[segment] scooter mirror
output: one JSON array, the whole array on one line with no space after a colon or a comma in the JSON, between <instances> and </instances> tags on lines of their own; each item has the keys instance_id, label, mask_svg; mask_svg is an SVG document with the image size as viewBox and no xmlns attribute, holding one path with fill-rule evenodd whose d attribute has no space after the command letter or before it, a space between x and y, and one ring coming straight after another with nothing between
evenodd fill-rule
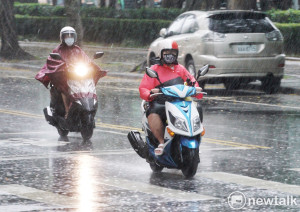
<instances>
[{"instance_id":1,"label":"scooter mirror","mask_svg":"<svg viewBox=\"0 0 300 212\"><path fill-rule=\"evenodd\" d=\"M104 52L96 52L94 55L94 59L96 59L101 58L104 54Z\"/></svg>"},{"instance_id":2,"label":"scooter mirror","mask_svg":"<svg viewBox=\"0 0 300 212\"><path fill-rule=\"evenodd\" d=\"M50 57L56 60L62 60L62 59L59 53L50 53Z\"/></svg>"},{"instance_id":3,"label":"scooter mirror","mask_svg":"<svg viewBox=\"0 0 300 212\"><path fill-rule=\"evenodd\" d=\"M201 68L198 72L197 80L199 77L200 77L205 75L205 73L206 75L209 70L209 64L207 64Z\"/></svg>"},{"instance_id":4,"label":"scooter mirror","mask_svg":"<svg viewBox=\"0 0 300 212\"><path fill-rule=\"evenodd\" d=\"M158 76L157 72L148 67L146 67L146 74L151 78L158 78Z\"/></svg>"}]
</instances>

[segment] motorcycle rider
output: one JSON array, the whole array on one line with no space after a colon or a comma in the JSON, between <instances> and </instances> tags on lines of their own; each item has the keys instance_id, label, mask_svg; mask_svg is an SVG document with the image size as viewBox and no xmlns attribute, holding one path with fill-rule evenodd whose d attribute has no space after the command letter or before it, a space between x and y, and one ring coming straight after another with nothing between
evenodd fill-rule
<instances>
[{"instance_id":1,"label":"motorcycle rider","mask_svg":"<svg viewBox=\"0 0 300 212\"><path fill-rule=\"evenodd\" d=\"M143 78L139 87L140 97L145 100L149 102L149 107L146 112L150 129L155 137L159 142L158 146L155 150L155 155L162 155L164 148L164 127L163 122L166 122L165 105L166 97L157 96L156 98L149 97L152 94L158 92L160 87L165 86L169 86L177 84L184 84L184 82L187 82L189 86L195 86L198 92L202 91L194 77L186 70L184 66L180 65L177 61L178 53L178 45L176 42L169 39L167 39L159 46L160 52L160 56L159 60L160 64L158 64L151 66L151 69L157 72L160 80L160 83L156 78L151 78L145 74ZM200 94L195 97L201 99L204 95Z\"/></svg>"},{"instance_id":2,"label":"motorcycle rider","mask_svg":"<svg viewBox=\"0 0 300 212\"><path fill-rule=\"evenodd\" d=\"M46 63L34 78L42 82L47 89L50 83L50 90L51 98L50 107L56 112L67 118L70 104L70 99L73 97L69 95L68 89L68 85L65 77L61 77L61 75L56 75L56 73L66 71L66 64L75 63L79 61L90 63L96 71L93 77L96 85L98 80L102 77L106 76L107 72L100 69L101 68L92 61L79 46L75 45L77 38L77 34L74 28L68 26L61 28L60 35L60 45L56 47L53 51L53 53L59 53L63 60L55 60L49 56ZM61 106L61 100L64 103ZM64 72L64 76L66 75Z\"/></svg>"}]
</instances>

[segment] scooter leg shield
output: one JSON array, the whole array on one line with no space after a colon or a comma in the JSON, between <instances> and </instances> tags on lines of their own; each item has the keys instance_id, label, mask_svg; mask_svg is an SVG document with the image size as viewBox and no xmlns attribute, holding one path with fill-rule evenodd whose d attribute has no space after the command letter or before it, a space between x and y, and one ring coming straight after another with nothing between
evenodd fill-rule
<instances>
[{"instance_id":1,"label":"scooter leg shield","mask_svg":"<svg viewBox=\"0 0 300 212\"><path fill-rule=\"evenodd\" d=\"M145 158L146 158L146 144L143 140L140 134L140 132L136 131L130 131L127 136L130 143L133 148L140 157Z\"/></svg>"}]
</instances>

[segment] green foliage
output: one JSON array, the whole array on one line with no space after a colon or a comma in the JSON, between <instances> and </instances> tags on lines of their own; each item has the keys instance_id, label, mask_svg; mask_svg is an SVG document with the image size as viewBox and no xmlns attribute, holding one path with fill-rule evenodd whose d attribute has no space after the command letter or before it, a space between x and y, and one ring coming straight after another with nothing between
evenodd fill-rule
<instances>
[{"instance_id":1,"label":"green foliage","mask_svg":"<svg viewBox=\"0 0 300 212\"><path fill-rule=\"evenodd\" d=\"M84 17L92 17L111 18L132 19L152 19L171 20L175 19L178 15L182 13L184 11L177 9L153 8L130 9L120 10L110 9L106 8L86 7L82 7L81 10L81 16Z\"/></svg>"},{"instance_id":2,"label":"green foliage","mask_svg":"<svg viewBox=\"0 0 300 212\"><path fill-rule=\"evenodd\" d=\"M268 17L274 22L283 23L300 23L300 11L298 10L290 9L288 10L271 10L267 12Z\"/></svg>"},{"instance_id":3,"label":"green foliage","mask_svg":"<svg viewBox=\"0 0 300 212\"><path fill-rule=\"evenodd\" d=\"M87 7L83 6L80 11L81 17L85 18L89 17L102 18L109 18L132 19L151 19L172 20L176 18L179 14L183 12L182 10L176 9L155 8L151 8L131 9L119 10L108 8ZM60 6L56 6L37 4L34 3L28 4L15 3L14 9L16 14L22 15L39 16L65 16L65 11L64 7Z\"/></svg>"},{"instance_id":4,"label":"green foliage","mask_svg":"<svg viewBox=\"0 0 300 212\"><path fill-rule=\"evenodd\" d=\"M84 40L91 42L120 43L126 40L134 40L136 43L136 45L146 45L150 44L153 40L157 38L160 29L169 25L170 21L156 20L127 19L96 18L83 18L82 20L84 28ZM36 38L44 39L59 40L59 35L60 30L66 23L66 18L62 17L44 17L24 16L16 15L16 22L18 35L22 36L26 36L30 35Z\"/></svg>"},{"instance_id":5,"label":"green foliage","mask_svg":"<svg viewBox=\"0 0 300 212\"><path fill-rule=\"evenodd\" d=\"M59 41L59 33L62 27L64 27L66 23L66 19L63 17L48 17L28 16L24 16L16 15L16 23L18 35L23 36L27 36L29 35L36 38L51 39L58 39Z\"/></svg>"},{"instance_id":6,"label":"green foliage","mask_svg":"<svg viewBox=\"0 0 300 212\"><path fill-rule=\"evenodd\" d=\"M284 39L284 47L285 53L290 54L299 54L300 52L300 23L284 24L280 23L276 23L276 27L280 30L283 35Z\"/></svg>"},{"instance_id":7,"label":"green foliage","mask_svg":"<svg viewBox=\"0 0 300 212\"><path fill-rule=\"evenodd\" d=\"M132 40L136 42L136 45L149 45L158 35L160 29L166 27L183 11L178 9L149 8L135 9L118 10L106 8L86 7L81 7L81 15L84 28L84 40L91 42L119 43ZM15 10L16 18L18 34L22 36L26 36L30 35L37 38L44 39L58 39L60 30L66 23L64 7L37 4L33 3L27 4L22 4L15 1ZM276 10L271 10L266 12L272 21L277 22L276 25L283 34L285 40L284 44L285 52L299 54L300 52L300 11L290 9L286 11Z\"/></svg>"},{"instance_id":8,"label":"green foliage","mask_svg":"<svg viewBox=\"0 0 300 212\"><path fill-rule=\"evenodd\" d=\"M30 3L24 4L16 2L14 5L14 13L20 15L39 16L64 16L65 12L65 11L64 7L60 6L54 6L43 4L34 3Z\"/></svg>"}]
</instances>

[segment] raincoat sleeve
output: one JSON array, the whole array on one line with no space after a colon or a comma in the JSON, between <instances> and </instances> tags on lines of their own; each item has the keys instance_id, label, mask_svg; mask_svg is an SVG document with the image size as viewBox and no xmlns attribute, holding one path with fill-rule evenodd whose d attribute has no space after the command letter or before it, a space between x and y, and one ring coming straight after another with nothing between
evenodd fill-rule
<instances>
[{"instance_id":1,"label":"raincoat sleeve","mask_svg":"<svg viewBox=\"0 0 300 212\"><path fill-rule=\"evenodd\" d=\"M148 101L152 101L153 99L154 98L150 98L150 93L151 89L155 88L155 86L154 79L149 77L145 74L143 78L139 87L140 97L145 100Z\"/></svg>"},{"instance_id":2,"label":"raincoat sleeve","mask_svg":"<svg viewBox=\"0 0 300 212\"><path fill-rule=\"evenodd\" d=\"M45 65L43 66L35 77L35 79L39 81L40 81L47 89L49 84L52 80L50 75L59 71L63 71L63 70L65 67L65 63L61 60L55 60L53 59L49 56ZM58 52L59 47L58 47L53 50L53 53L58 53L59 51Z\"/></svg>"},{"instance_id":3,"label":"raincoat sleeve","mask_svg":"<svg viewBox=\"0 0 300 212\"><path fill-rule=\"evenodd\" d=\"M183 78L185 82L188 78L189 80L190 78L191 82L195 82L195 87L200 87L198 83L194 77L194 76L189 73L183 66L181 66L182 70L181 68L183 74L184 74ZM199 95L195 96L197 99L201 99L203 98L203 94L197 94Z\"/></svg>"}]
</instances>

